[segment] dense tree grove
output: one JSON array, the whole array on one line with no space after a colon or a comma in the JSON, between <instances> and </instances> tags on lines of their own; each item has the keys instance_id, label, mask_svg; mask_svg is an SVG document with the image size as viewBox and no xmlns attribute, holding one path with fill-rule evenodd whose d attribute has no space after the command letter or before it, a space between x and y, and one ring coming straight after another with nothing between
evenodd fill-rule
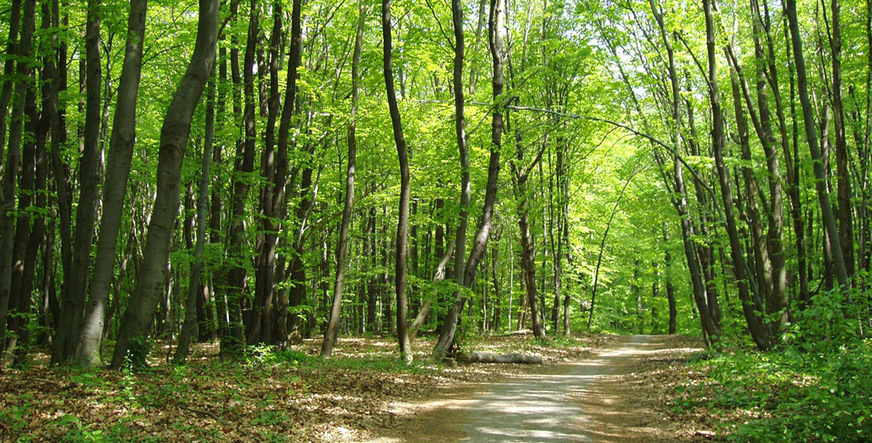
<instances>
[{"instance_id":1,"label":"dense tree grove","mask_svg":"<svg viewBox=\"0 0 872 443\"><path fill-rule=\"evenodd\" d=\"M400 352L410 360L414 337L424 331L440 336L433 353L439 358L458 349L469 334L530 329L538 339L581 331L701 334L713 349L744 342L766 351L790 343L847 341L864 337L871 326L872 202L872 2L610 0L462 1L214 0L102 2L98 0L13 0L0 11L2 78L0 101L0 346L3 366L24 363L34 345L50 349L53 364L82 366L143 364L155 339L178 343L175 361L185 361L191 341L220 341L223 355L233 356L252 344L287 346L307 337L325 336L321 354L328 358L341 335L385 334L397 337Z\"/></svg>"}]
</instances>

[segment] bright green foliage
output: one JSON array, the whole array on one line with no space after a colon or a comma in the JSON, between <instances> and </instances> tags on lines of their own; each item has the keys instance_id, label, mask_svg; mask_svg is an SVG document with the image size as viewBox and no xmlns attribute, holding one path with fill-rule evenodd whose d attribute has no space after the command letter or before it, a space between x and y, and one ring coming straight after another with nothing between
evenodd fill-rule
<instances>
[{"instance_id":1,"label":"bright green foliage","mask_svg":"<svg viewBox=\"0 0 872 443\"><path fill-rule=\"evenodd\" d=\"M872 363L872 340L858 339L855 332L833 330L833 325L845 324L840 320L844 313L839 303L828 306L822 302L817 308L807 310L792 328L806 332L790 339L781 351L764 353L748 353L710 354L691 366L708 373L703 382L677 387L679 399L672 403L677 411L702 409L715 416L723 417L720 425L731 441L866 441L872 433L872 380L868 375L868 369ZM831 294L820 298L840 298Z\"/></svg>"}]
</instances>

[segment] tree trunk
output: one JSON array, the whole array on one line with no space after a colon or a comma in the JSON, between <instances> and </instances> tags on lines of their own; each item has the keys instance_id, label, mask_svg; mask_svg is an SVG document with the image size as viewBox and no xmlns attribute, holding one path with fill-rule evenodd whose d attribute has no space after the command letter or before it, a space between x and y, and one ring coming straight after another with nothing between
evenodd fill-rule
<instances>
[{"instance_id":1,"label":"tree trunk","mask_svg":"<svg viewBox=\"0 0 872 443\"><path fill-rule=\"evenodd\" d=\"M340 235L336 251L337 269L335 278L333 300L330 318L321 350L321 357L329 358L336 343L345 281L345 274L347 265L347 247L350 223L353 210L357 144L356 137L356 120L358 112L360 81L359 65L361 57L363 33L367 9L361 0L359 5L354 48L352 59L352 103L350 112L347 138L348 152L345 199L340 228Z\"/></svg>"},{"instance_id":2,"label":"tree trunk","mask_svg":"<svg viewBox=\"0 0 872 443\"><path fill-rule=\"evenodd\" d=\"M25 0L20 41L16 52L21 58L16 64L16 72L18 79L14 84L14 101L9 134L9 143L3 168L3 173L0 191L0 350L5 347L6 339L8 310L11 298L13 253L15 232L15 201L18 173L23 139L25 107L28 83L32 70L26 61L31 53L32 41L35 25L35 0ZM7 59L7 64L12 62Z\"/></svg>"},{"instance_id":3,"label":"tree trunk","mask_svg":"<svg viewBox=\"0 0 872 443\"><path fill-rule=\"evenodd\" d=\"M831 16L832 28L830 38L832 69L832 106L835 135L834 140L835 144L838 221L838 231L844 265L848 278L853 277L855 270L853 222L853 210L850 172L848 163L849 157L846 144L845 117L842 99L841 45L842 47L840 11L841 9L840 0L831 0Z\"/></svg>"},{"instance_id":4,"label":"tree trunk","mask_svg":"<svg viewBox=\"0 0 872 443\"><path fill-rule=\"evenodd\" d=\"M149 327L153 319L157 301L166 285L165 265L168 261L170 241L174 223L178 215L181 170L188 141L193 114L208 80L215 58L219 0L200 0L197 36L192 58L168 108L161 131L157 181L158 189L148 229L143 261L136 287L123 318L111 364L112 368L119 368L129 356L135 365L145 365L144 346Z\"/></svg>"},{"instance_id":5,"label":"tree trunk","mask_svg":"<svg viewBox=\"0 0 872 443\"><path fill-rule=\"evenodd\" d=\"M199 335L203 335L208 332L198 327L203 324L198 322L198 303L202 298L203 286L202 282L203 254L205 246L208 211L209 185L212 177L211 166L214 133L215 111L215 94L214 71L213 66L207 93L205 124L205 137L201 163L201 169L202 173L198 191L196 217L197 231L190 272L189 282L185 307L185 316L174 357L174 362L180 364L185 362L189 351L191 339L195 332Z\"/></svg>"},{"instance_id":6,"label":"tree trunk","mask_svg":"<svg viewBox=\"0 0 872 443\"><path fill-rule=\"evenodd\" d=\"M293 0L291 15L291 39L285 97L282 108L277 146L277 161L274 185L275 189L274 202L283 202L282 207L286 199L285 184L288 168L288 149L290 142L290 132L293 116L298 113L296 100L298 71L301 59L301 45L302 31L301 18L302 0ZM295 236L292 245L290 269L290 280L296 284L289 289L288 306L300 306L305 295L305 287L302 281L305 277L305 271L301 257L302 249L300 242L300 236ZM283 343L287 342L289 333L295 333L296 313L289 317L286 306L277 318L275 336ZM301 194L307 192L311 182L311 169L306 169L303 173L301 186ZM305 197L297 211L298 220L301 225L305 221L300 216L301 210L305 205ZM280 212L284 215L284 208Z\"/></svg>"},{"instance_id":7,"label":"tree trunk","mask_svg":"<svg viewBox=\"0 0 872 443\"><path fill-rule=\"evenodd\" d=\"M668 334L675 334L676 332L677 310L674 284L672 278L672 257L668 243L669 239L668 234L668 227L665 223L663 229L664 251L664 261L666 280L665 286L669 310L669 315Z\"/></svg>"},{"instance_id":8,"label":"tree trunk","mask_svg":"<svg viewBox=\"0 0 872 443\"><path fill-rule=\"evenodd\" d=\"M841 243L829 196L827 175L824 163L824 158L818 145L818 139L815 127L816 122L808 92L808 85L805 62L802 50L802 45L797 16L795 0L785 0L784 8L789 26L796 73L797 86L805 125L806 138L812 158L815 178L815 185L822 217L823 226L832 245L833 270L841 287L846 289L849 285L849 277Z\"/></svg>"},{"instance_id":9,"label":"tree trunk","mask_svg":"<svg viewBox=\"0 0 872 443\"><path fill-rule=\"evenodd\" d=\"M128 22L128 35L125 47L125 57L118 89L118 98L113 122L105 184L103 188L103 203L97 252L85 315L73 362L79 366L94 367L101 363L100 351L109 293L114 272L118 235L121 224L136 135L136 105L141 74L143 47L147 9L147 0L131 0Z\"/></svg>"},{"instance_id":10,"label":"tree trunk","mask_svg":"<svg viewBox=\"0 0 872 443\"><path fill-rule=\"evenodd\" d=\"M687 192L683 174L683 166L681 162L682 143L679 83L674 58L674 51L663 18L661 9L656 5L654 0L648 0L658 26L668 57L668 73L671 89L672 120L674 125L672 137L672 148L674 196L672 202L678 213L680 219L683 245L691 280L693 298L700 311L700 319L703 332L705 337L715 337L720 335L707 307L708 302L697 247L693 240L694 234L693 225L688 213Z\"/></svg>"},{"instance_id":11,"label":"tree trunk","mask_svg":"<svg viewBox=\"0 0 872 443\"><path fill-rule=\"evenodd\" d=\"M503 67L504 63L503 40L501 33L505 10L504 0L491 0L491 11L489 21L489 31L490 49L493 61L492 94L496 105L493 112L490 154L488 168L488 176L482 214L478 224L469 256L464 265L463 258L465 254L465 219L469 204L469 163L463 117L462 90L461 86L463 50L458 48L463 45L462 32L462 4L457 0L453 0L452 4L456 43L455 64L455 90L456 134L461 150L461 165L466 164L466 169L462 170L462 182L466 183L466 187L461 189L461 221L457 228L459 232L463 227L464 235L456 233L455 275L464 288L470 288L475 279L479 264L485 252L492 223L498 185L499 158L502 147L503 113L502 93L504 84ZM440 360L451 348L454 342L456 330L465 299L462 291L456 291L454 303L448 313L441 333L433 352L434 359Z\"/></svg>"},{"instance_id":12,"label":"tree trunk","mask_svg":"<svg viewBox=\"0 0 872 443\"><path fill-rule=\"evenodd\" d=\"M65 282L60 326L55 337L52 359L52 363L64 363L73 358L81 332L87 292L92 243L95 231L96 211L99 197L100 163L101 86L102 80L100 54L100 18L101 0L88 0L88 18L86 26L86 112L82 154L79 166L79 177L80 193L77 205L72 267L69 283Z\"/></svg>"},{"instance_id":13,"label":"tree trunk","mask_svg":"<svg viewBox=\"0 0 872 443\"><path fill-rule=\"evenodd\" d=\"M263 232L261 243L261 252L256 263L256 274L255 297L251 318L251 327L248 333L248 342L273 343L274 321L276 314L273 307L276 281L276 251L279 239L278 232L279 225L275 220L282 216L281 205L284 186L284 171L278 171L280 161L277 157L274 147L275 143L275 126L279 112L280 103L278 63L281 56L279 52L281 42L283 38L282 7L280 2L273 2L273 27L270 39L269 56L269 92L267 102L267 121L264 150L261 160L261 173L266 182L261 194L261 228ZM277 172L281 172L282 180L277 180ZM285 157L285 168L287 161Z\"/></svg>"},{"instance_id":14,"label":"tree trunk","mask_svg":"<svg viewBox=\"0 0 872 443\"><path fill-rule=\"evenodd\" d=\"M397 303L397 331L401 356L408 364L412 362L412 352L406 324L407 306L406 286L407 274L408 236L410 188L409 164L406 143L403 133L394 84L392 61L392 43L390 10L391 0L382 0L383 52L383 65L387 94L394 139L397 149L400 167L401 183L398 224L396 238L396 246L395 284ZM459 45L463 45L461 36Z\"/></svg>"},{"instance_id":15,"label":"tree trunk","mask_svg":"<svg viewBox=\"0 0 872 443\"><path fill-rule=\"evenodd\" d=\"M764 308L753 302L747 279L745 259L735 220L730 177L723 158L724 136L724 125L717 80L717 67L715 59L715 35L713 19L713 0L704 0L704 6L706 21L706 43L709 69L708 67L709 96L712 113L712 143L724 206L724 214L730 245L733 265L743 309L747 323L753 339L760 350L767 350L770 345L770 337L765 325L756 314ZM720 331L716 331L718 338Z\"/></svg>"}]
</instances>

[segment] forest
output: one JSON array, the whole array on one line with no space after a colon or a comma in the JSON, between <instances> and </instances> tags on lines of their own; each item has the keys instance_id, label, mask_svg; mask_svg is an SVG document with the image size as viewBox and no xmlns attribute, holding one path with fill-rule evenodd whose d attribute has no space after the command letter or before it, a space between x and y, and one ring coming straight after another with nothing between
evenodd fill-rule
<instances>
[{"instance_id":1,"label":"forest","mask_svg":"<svg viewBox=\"0 0 872 443\"><path fill-rule=\"evenodd\" d=\"M214 344L213 363L240 366L276 359L325 371L352 365L356 338L392 342L373 372L411 375L459 357L493 337L515 337L504 351L557 349L602 334L679 334L699 338L702 348L679 366L706 374L703 382L687 379L669 391L674 414L723 414L719 436L744 440L868 440L872 434L872 381L865 374L872 361L872 185L872 1L748 0L422 0L151 0L10 0L0 7L0 367L4 382L50 378L98 389L93 373L117 383L155 370L182 371ZM9 395L0 401L0 434L16 435L28 398ZM61 434L91 430L82 417L54 423ZM215 367L203 377L222 377Z\"/></svg>"}]
</instances>

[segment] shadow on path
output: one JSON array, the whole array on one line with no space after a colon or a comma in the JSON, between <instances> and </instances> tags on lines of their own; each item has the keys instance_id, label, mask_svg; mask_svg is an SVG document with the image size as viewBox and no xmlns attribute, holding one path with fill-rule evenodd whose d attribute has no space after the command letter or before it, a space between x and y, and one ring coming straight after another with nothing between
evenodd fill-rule
<instances>
[{"instance_id":1,"label":"shadow on path","mask_svg":"<svg viewBox=\"0 0 872 443\"><path fill-rule=\"evenodd\" d=\"M606 411L596 411L595 420L589 417L584 408L608 408L610 401L600 392L592 392L592 386L606 375L617 375L632 370L635 363L656 353L667 345L668 336L621 336L615 341L596 351L592 359L547 367L540 373L521 376L504 382L473 385L439 395L437 399L413 406L418 410L403 437L381 438L374 441L419 441L532 442L583 441L608 440L610 433L600 427L598 422ZM613 423L621 421L621 417L610 413L606 421ZM592 396L598 397L596 401L584 401Z\"/></svg>"}]
</instances>

